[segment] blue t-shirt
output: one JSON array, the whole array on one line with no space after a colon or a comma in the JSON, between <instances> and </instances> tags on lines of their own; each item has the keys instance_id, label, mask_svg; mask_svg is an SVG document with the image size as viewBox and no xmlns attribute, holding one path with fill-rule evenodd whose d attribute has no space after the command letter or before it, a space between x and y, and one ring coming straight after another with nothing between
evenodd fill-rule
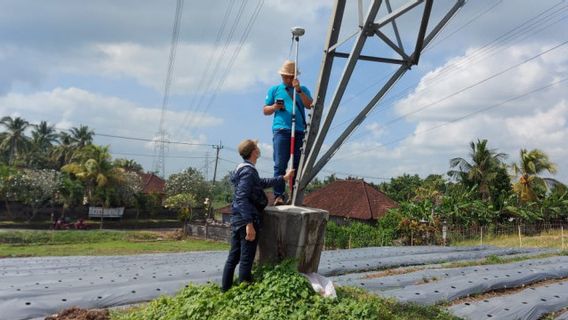
<instances>
[{"instance_id":1,"label":"blue t-shirt","mask_svg":"<svg viewBox=\"0 0 568 320\"><path fill-rule=\"evenodd\" d=\"M293 101L292 96L294 88L293 87L289 87L290 94L288 94L285 84L281 83L281 84L271 87L268 91L265 101L265 105L271 105L275 103L276 99L283 99L284 101L285 109L275 111L274 115L272 128L273 130L284 129L291 129ZM304 122L301 117L305 115L304 106L298 93L295 100L300 107L296 107L296 124L295 131L305 131ZM301 86L302 91L311 99L312 99L310 91L305 86Z\"/></svg>"}]
</instances>

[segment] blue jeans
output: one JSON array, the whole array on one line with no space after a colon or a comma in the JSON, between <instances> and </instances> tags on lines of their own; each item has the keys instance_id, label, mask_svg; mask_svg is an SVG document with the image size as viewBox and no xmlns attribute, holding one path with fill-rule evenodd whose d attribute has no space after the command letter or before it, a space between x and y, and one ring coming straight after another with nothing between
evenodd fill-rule
<instances>
[{"instance_id":1,"label":"blue jeans","mask_svg":"<svg viewBox=\"0 0 568 320\"><path fill-rule=\"evenodd\" d=\"M245 239L246 235L246 225L240 228L231 232L231 246L227 260L224 269L222 279L222 290L227 291L232 287L234 274L237 264L239 264L239 282L252 282L252 267L255 257L258 240L258 228L255 224L255 230L257 231L257 235L254 241L249 241Z\"/></svg>"},{"instance_id":2,"label":"blue jeans","mask_svg":"<svg viewBox=\"0 0 568 320\"><path fill-rule=\"evenodd\" d=\"M273 131L273 145L274 151L273 155L274 165L274 178L285 174L290 157L291 130L287 129L278 129ZM295 133L295 146L293 164L293 168L297 170L301 154L300 152L303 142L305 132L297 131ZM275 197L282 196L285 191L285 182L282 182L273 187Z\"/></svg>"}]
</instances>

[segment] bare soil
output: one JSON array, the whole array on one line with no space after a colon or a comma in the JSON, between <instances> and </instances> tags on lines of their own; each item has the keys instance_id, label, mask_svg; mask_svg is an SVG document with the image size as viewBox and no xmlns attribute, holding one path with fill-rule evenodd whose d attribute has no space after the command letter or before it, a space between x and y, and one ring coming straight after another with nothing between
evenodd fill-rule
<instances>
[{"instance_id":1,"label":"bare soil","mask_svg":"<svg viewBox=\"0 0 568 320\"><path fill-rule=\"evenodd\" d=\"M413 268L406 268L388 269L380 272L369 274L364 277L369 278L378 278L388 276L405 274L410 273L424 269L422 268L417 268L411 267Z\"/></svg>"},{"instance_id":2,"label":"bare soil","mask_svg":"<svg viewBox=\"0 0 568 320\"><path fill-rule=\"evenodd\" d=\"M106 309L93 309L89 310L76 307L72 307L62 311L58 314L46 317L45 320L110 320L110 312Z\"/></svg>"}]
</instances>

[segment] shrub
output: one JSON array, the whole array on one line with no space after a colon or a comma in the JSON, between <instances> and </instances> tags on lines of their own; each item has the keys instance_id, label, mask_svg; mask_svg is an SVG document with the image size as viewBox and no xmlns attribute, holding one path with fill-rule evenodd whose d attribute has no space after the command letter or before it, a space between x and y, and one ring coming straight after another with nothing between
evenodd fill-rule
<instances>
[{"instance_id":1,"label":"shrub","mask_svg":"<svg viewBox=\"0 0 568 320\"><path fill-rule=\"evenodd\" d=\"M174 297L161 297L151 302L143 308L124 314L114 314L112 318L120 320L133 320L143 319L147 320L224 319L246 320L275 319L327 319L331 320L380 319L425 319L422 315L428 315L430 319L454 319L435 307L421 307L402 305L367 293L361 289L347 288L337 288L338 299L324 298L314 292L306 278L296 272L292 263L287 262L277 266L257 269L255 273L256 281L251 284L240 284L223 294L215 283L201 286L189 285Z\"/></svg>"},{"instance_id":2,"label":"shrub","mask_svg":"<svg viewBox=\"0 0 568 320\"><path fill-rule=\"evenodd\" d=\"M326 247L331 248L354 248L376 246L381 246L392 245L396 232L388 226L387 228L382 228L380 224L374 226L358 222L352 222L346 225L340 226L333 222L328 222L326 229Z\"/></svg>"}]
</instances>

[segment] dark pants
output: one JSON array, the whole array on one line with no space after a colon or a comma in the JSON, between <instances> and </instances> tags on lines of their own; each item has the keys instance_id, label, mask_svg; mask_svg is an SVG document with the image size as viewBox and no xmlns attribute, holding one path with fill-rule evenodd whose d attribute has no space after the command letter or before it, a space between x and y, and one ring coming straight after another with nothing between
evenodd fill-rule
<instances>
[{"instance_id":1,"label":"dark pants","mask_svg":"<svg viewBox=\"0 0 568 320\"><path fill-rule=\"evenodd\" d=\"M237 230L233 230L231 236L231 246L227 260L224 268L222 280L222 290L226 291L230 289L233 283L234 272L238 263L239 265L239 281L241 282L245 281L248 282L252 282L252 267L255 257L258 239L258 229L255 225L255 229L257 232L257 236L254 241L249 241L245 239L246 235L246 225Z\"/></svg>"},{"instance_id":2,"label":"dark pants","mask_svg":"<svg viewBox=\"0 0 568 320\"><path fill-rule=\"evenodd\" d=\"M274 151L273 155L274 163L274 178L285 174L290 157L291 130L285 129L278 129L273 132L273 147ZM301 154L300 152L303 142L305 132L297 131L295 133L295 146L293 164L293 168L297 170ZM285 191L285 182L281 182L273 187L275 197L282 196Z\"/></svg>"}]
</instances>

